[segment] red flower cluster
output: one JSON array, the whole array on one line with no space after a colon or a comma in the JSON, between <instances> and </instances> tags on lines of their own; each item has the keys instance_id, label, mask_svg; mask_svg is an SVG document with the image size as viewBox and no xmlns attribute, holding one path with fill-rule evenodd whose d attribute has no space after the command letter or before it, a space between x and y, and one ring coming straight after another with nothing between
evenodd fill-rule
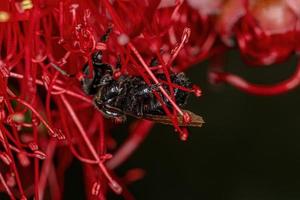
<instances>
[{"instance_id":1,"label":"red flower cluster","mask_svg":"<svg viewBox=\"0 0 300 200\"><path fill-rule=\"evenodd\" d=\"M269 0L265 1L253 0L244 0L240 1L230 0L226 2L225 0L216 24L216 28L222 39L229 47L233 47L233 38L236 40L238 48L245 61L249 64L255 66L267 66L276 63L282 62L289 58L293 53L297 53L299 47L299 43L296 38L299 36L299 20L300 14L299 10L300 0ZM277 95L291 90L300 85L300 65L298 64L296 71L290 78L274 85L259 85L250 83L235 75L227 73L221 73L213 70L210 75L212 81L224 81L246 92L257 95Z\"/></svg>"},{"instance_id":2,"label":"red flower cluster","mask_svg":"<svg viewBox=\"0 0 300 200\"><path fill-rule=\"evenodd\" d=\"M200 90L197 86L192 89L172 84L170 80L170 73L185 68L191 57L184 60L180 52L188 54L190 50L183 50L190 36L190 30L180 18L188 13L187 5L180 2L164 5L159 0L149 1L116 1L112 3L107 0L99 1L71 0L63 1L23 0L7 1L0 4L0 71L1 121L0 126L1 154L0 175L1 189L7 193L11 199L26 199L33 196L37 199L44 199L45 195L57 200L62 198L64 173L74 157L86 164L84 165L85 183L89 199L104 199L109 188L118 194L122 194L129 200L131 196L122 183L116 178L111 170L118 166L131 154L153 126L153 122L141 120L132 125L132 133L113 157L109 152L117 145L109 133L116 123L105 119L93 106L92 99L83 93L79 80L83 78L82 69L85 63L90 63L89 67L93 68L91 56L95 51L102 51L104 63L112 64L116 80L121 74L141 75L147 84L159 84L156 73L164 73L168 79L163 83L168 85L169 91L162 87L158 88L174 108L170 110L163 104L165 111L183 140L187 138L187 130L179 126L178 115L188 124L191 117L175 104L173 91L175 87L200 96ZM124 182L132 182L143 175L139 170L133 170L126 176ZM150 68L149 63L155 57L158 61L159 65ZM194 40L193 48L203 44ZM71 78L67 74L76 74L76 78ZM155 96L163 103L160 95Z\"/></svg>"}]
</instances>

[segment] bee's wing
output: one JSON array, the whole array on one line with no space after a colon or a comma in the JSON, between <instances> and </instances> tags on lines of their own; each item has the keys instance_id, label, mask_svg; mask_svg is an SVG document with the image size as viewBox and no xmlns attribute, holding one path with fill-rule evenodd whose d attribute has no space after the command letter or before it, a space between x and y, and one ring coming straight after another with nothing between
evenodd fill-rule
<instances>
[{"instance_id":1,"label":"bee's wing","mask_svg":"<svg viewBox=\"0 0 300 200\"><path fill-rule=\"evenodd\" d=\"M187 112L191 117L191 122L187 124L185 123L184 123L182 115L177 117L178 119L179 126L185 126L196 127L200 127L205 123L202 117L192 112L187 110L183 110L183 112ZM164 124L171 125L173 124L171 119L168 116L164 115L151 115L147 114L142 117L145 119L147 119L155 122Z\"/></svg>"}]
</instances>

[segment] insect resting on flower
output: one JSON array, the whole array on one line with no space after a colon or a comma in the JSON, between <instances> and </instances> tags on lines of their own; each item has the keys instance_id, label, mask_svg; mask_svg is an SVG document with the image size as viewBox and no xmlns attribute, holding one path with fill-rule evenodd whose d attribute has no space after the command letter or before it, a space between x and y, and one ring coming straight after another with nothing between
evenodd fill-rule
<instances>
[{"instance_id":1,"label":"insect resting on flower","mask_svg":"<svg viewBox=\"0 0 300 200\"><path fill-rule=\"evenodd\" d=\"M86 94L94 96L94 102L97 108L102 112L105 117L109 118L118 119L122 121L126 120L126 114L138 118L143 118L162 123L172 124L171 120L166 115L161 103L152 92L157 91L163 102L168 108L172 110L172 107L168 99L163 96L157 87L161 85L166 89L168 89L168 85L161 83L159 84L149 85L142 79L144 78L138 76L122 75L116 80L113 77L113 71L111 66L102 62L102 53L99 51L93 54L92 59L93 68L94 70L92 78L89 78L89 65L85 66L83 71L85 76L82 81L82 87ZM187 88L191 88L192 84L188 79L183 72L179 73L171 73L170 78L172 83ZM178 106L182 107L186 105L189 93L178 88L174 88L174 93L175 101ZM191 123L187 124L190 126L201 126L203 122L202 118L189 111L187 111L192 117ZM161 80L166 81L166 78L164 74L155 74ZM179 125L183 125L182 121Z\"/></svg>"},{"instance_id":2,"label":"insect resting on flower","mask_svg":"<svg viewBox=\"0 0 300 200\"><path fill-rule=\"evenodd\" d=\"M93 100L96 107L106 118L113 119L117 121L125 121L127 115L137 118L141 118L164 124L173 124L173 121L166 114L163 108L162 103L166 105L169 110L173 111L172 106L168 99L159 91L159 86L161 86L168 91L169 85L162 83L167 80L165 74L161 73L156 74L157 78L162 81L162 82L158 84L148 85L141 76L123 75L114 80L112 66L102 62L102 52L99 51L92 54L93 73L90 75L90 68L87 62L83 68L83 72L84 76L81 80L82 90L88 95L93 96ZM170 77L172 84L182 87L190 89L192 88L192 84L182 71L181 73L171 73ZM187 110L183 110L191 116L191 119L189 123L185 123L182 117L178 116L178 120L179 126L190 126L201 127L204 122L203 118ZM189 94L188 92L178 88L174 88L173 94L174 94L175 103L181 108L186 105ZM64 74L68 74L57 66L51 65ZM160 102L154 94L155 91L161 98L162 102Z\"/></svg>"}]
</instances>

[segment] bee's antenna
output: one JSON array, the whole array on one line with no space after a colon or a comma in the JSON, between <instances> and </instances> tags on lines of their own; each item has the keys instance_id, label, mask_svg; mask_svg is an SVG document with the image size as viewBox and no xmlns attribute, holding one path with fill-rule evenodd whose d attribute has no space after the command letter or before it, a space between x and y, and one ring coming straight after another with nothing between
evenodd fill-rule
<instances>
[{"instance_id":1,"label":"bee's antenna","mask_svg":"<svg viewBox=\"0 0 300 200\"><path fill-rule=\"evenodd\" d=\"M68 73L62 69L57 65L51 62L50 65L53 67L59 72L63 75L69 77L73 77L75 76Z\"/></svg>"},{"instance_id":2,"label":"bee's antenna","mask_svg":"<svg viewBox=\"0 0 300 200\"><path fill-rule=\"evenodd\" d=\"M114 26L110 25L104 34L101 38L101 42L106 42L107 41L109 36L113 29L113 27Z\"/></svg>"}]
</instances>

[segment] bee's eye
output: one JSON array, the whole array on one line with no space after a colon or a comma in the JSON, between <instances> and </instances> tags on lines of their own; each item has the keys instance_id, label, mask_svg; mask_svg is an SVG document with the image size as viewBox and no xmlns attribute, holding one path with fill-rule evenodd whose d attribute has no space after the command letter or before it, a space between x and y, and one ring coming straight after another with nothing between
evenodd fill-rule
<instances>
[{"instance_id":1,"label":"bee's eye","mask_svg":"<svg viewBox=\"0 0 300 200\"><path fill-rule=\"evenodd\" d=\"M93 61L94 66L95 65L99 65L102 64L102 53L103 52L99 51L95 53L94 53L92 57Z\"/></svg>"},{"instance_id":2,"label":"bee's eye","mask_svg":"<svg viewBox=\"0 0 300 200\"><path fill-rule=\"evenodd\" d=\"M101 54L97 54L96 58L99 60L102 60L102 55Z\"/></svg>"}]
</instances>

